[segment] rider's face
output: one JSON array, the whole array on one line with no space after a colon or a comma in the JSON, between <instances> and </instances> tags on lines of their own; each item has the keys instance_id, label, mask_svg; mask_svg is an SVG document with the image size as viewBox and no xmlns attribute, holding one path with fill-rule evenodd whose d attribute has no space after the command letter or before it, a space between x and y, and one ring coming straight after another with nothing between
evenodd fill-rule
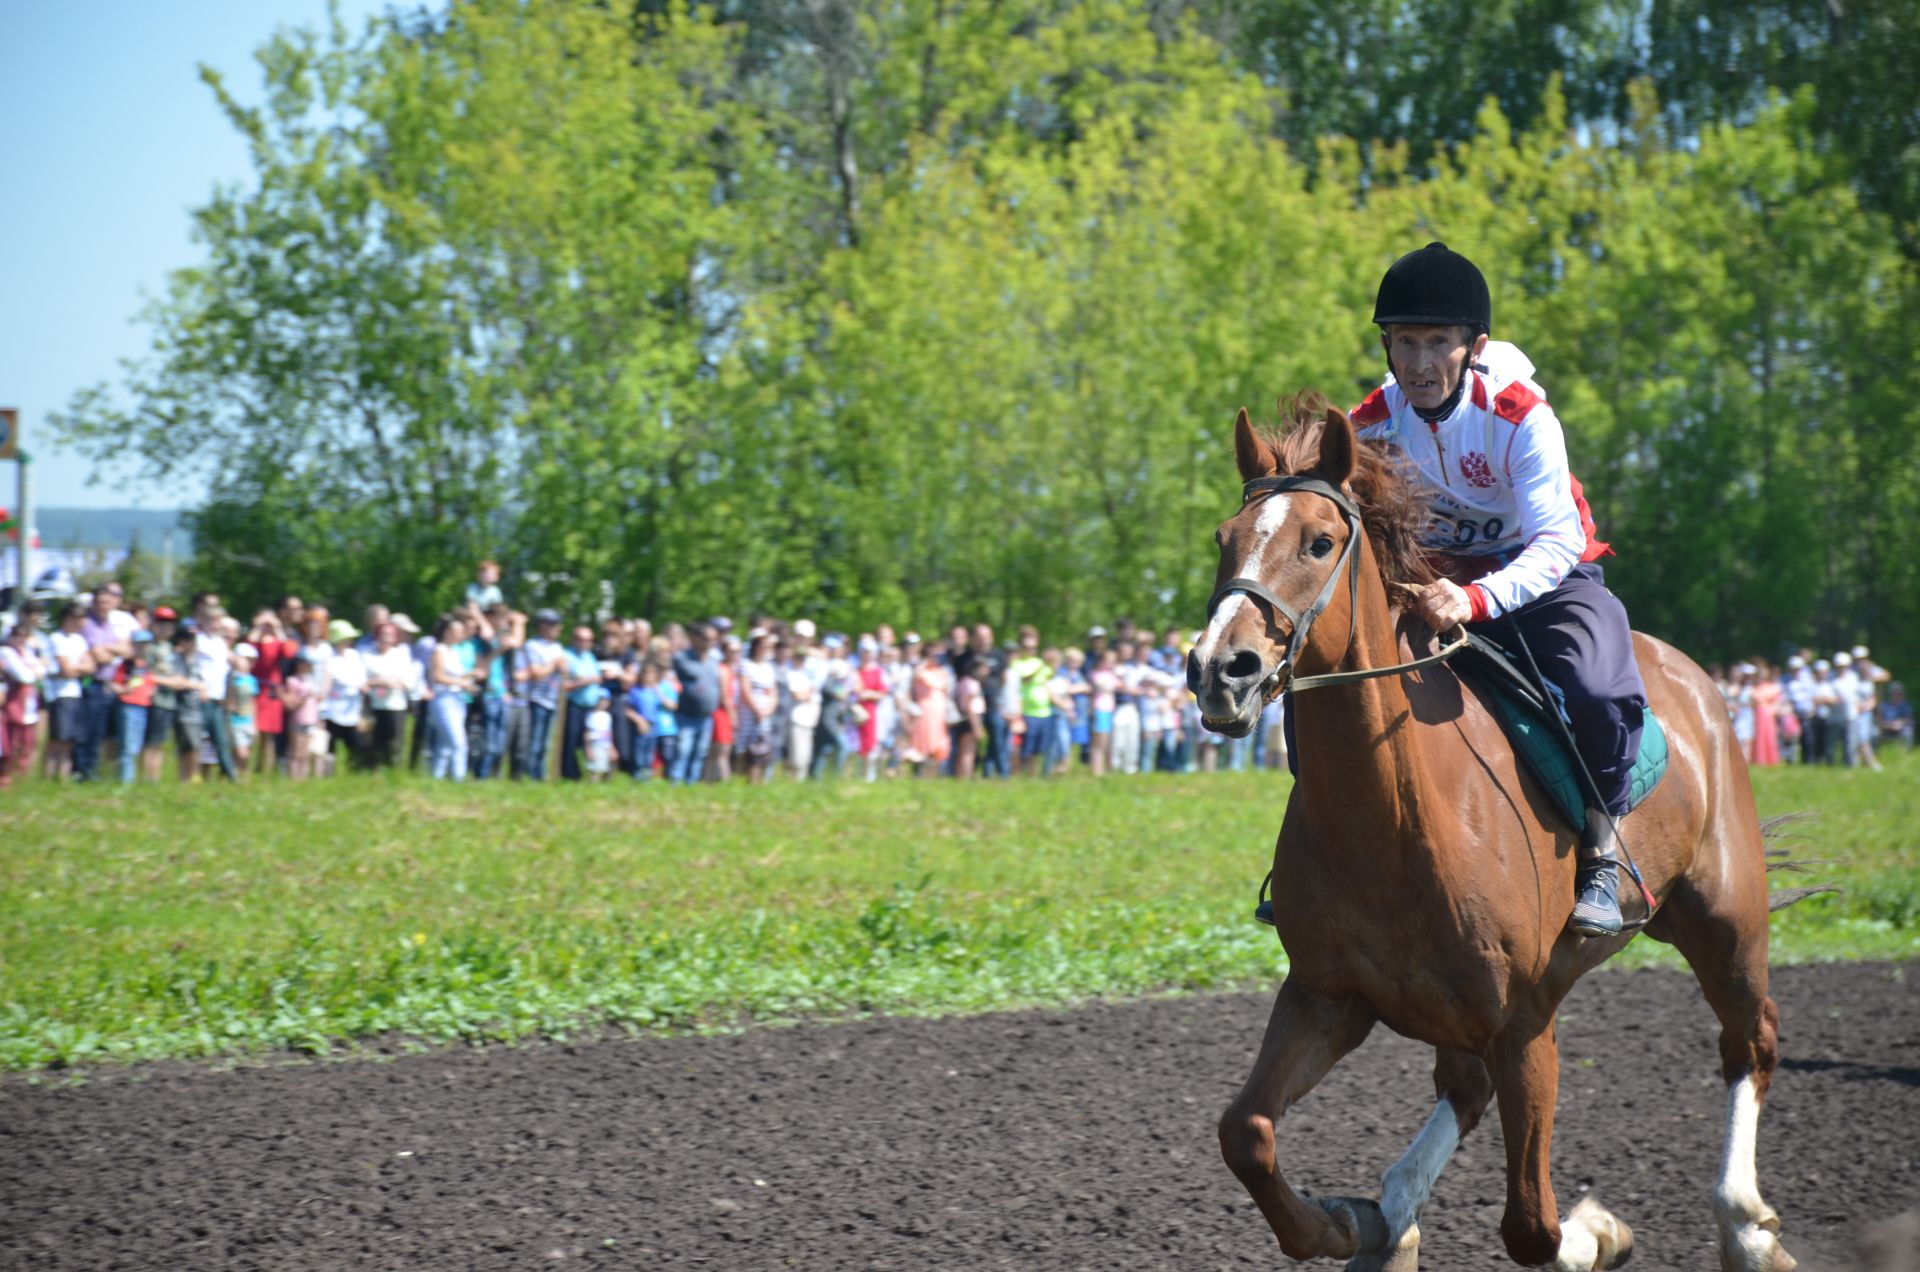
<instances>
[{"instance_id":1,"label":"rider's face","mask_svg":"<svg viewBox=\"0 0 1920 1272\"><path fill-rule=\"evenodd\" d=\"M1470 356L1478 356L1487 338L1461 326L1417 326L1396 324L1389 327L1383 337L1395 378L1411 403L1418 408L1433 409L1445 403L1459 383Z\"/></svg>"}]
</instances>

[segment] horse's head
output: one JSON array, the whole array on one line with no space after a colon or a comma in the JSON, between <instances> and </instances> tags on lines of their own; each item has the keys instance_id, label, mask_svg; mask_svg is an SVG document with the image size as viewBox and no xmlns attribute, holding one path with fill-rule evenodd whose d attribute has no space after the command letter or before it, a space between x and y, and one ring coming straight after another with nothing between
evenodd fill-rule
<instances>
[{"instance_id":1,"label":"horse's head","mask_svg":"<svg viewBox=\"0 0 1920 1272\"><path fill-rule=\"evenodd\" d=\"M1235 422L1235 451L1245 493L1242 509L1215 532L1220 555L1207 629L1188 657L1187 679L1209 730L1237 738L1251 733L1266 702L1283 688L1300 663L1337 663L1351 637L1349 605L1366 533L1346 485L1357 463L1357 440L1346 415L1314 398L1319 419L1304 420L1297 402L1289 464L1270 438L1255 430L1244 408ZM1338 620L1316 629L1314 619L1331 606Z\"/></svg>"}]
</instances>

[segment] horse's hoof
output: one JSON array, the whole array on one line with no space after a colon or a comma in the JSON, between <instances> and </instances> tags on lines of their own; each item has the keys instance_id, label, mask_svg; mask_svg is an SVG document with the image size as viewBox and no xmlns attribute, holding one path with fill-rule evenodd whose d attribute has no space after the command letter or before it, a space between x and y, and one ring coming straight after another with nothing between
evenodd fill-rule
<instances>
[{"instance_id":1,"label":"horse's hoof","mask_svg":"<svg viewBox=\"0 0 1920 1272\"><path fill-rule=\"evenodd\" d=\"M1591 1272L1621 1267L1630 1260L1633 1250L1633 1236L1629 1226L1588 1195L1578 1203L1563 1222L1560 1255L1555 1268Z\"/></svg>"},{"instance_id":2,"label":"horse's hoof","mask_svg":"<svg viewBox=\"0 0 1920 1272\"><path fill-rule=\"evenodd\" d=\"M1335 1197L1322 1199L1318 1202L1334 1224L1352 1239L1352 1258L1361 1258L1383 1254L1387 1249L1390 1234L1378 1203L1367 1198Z\"/></svg>"},{"instance_id":3,"label":"horse's hoof","mask_svg":"<svg viewBox=\"0 0 1920 1272\"><path fill-rule=\"evenodd\" d=\"M1410 1226L1391 1249L1379 1253L1358 1256L1347 1264L1344 1272L1418 1272L1419 1228L1416 1224Z\"/></svg>"},{"instance_id":4,"label":"horse's hoof","mask_svg":"<svg viewBox=\"0 0 1920 1272\"><path fill-rule=\"evenodd\" d=\"M1730 1232L1723 1229L1721 1249L1721 1265L1724 1272L1793 1272L1798 1266L1797 1261L1782 1246L1773 1230L1757 1222ZM1773 1227L1777 1230L1778 1222L1775 1217Z\"/></svg>"},{"instance_id":5,"label":"horse's hoof","mask_svg":"<svg viewBox=\"0 0 1920 1272\"><path fill-rule=\"evenodd\" d=\"M1622 1267L1630 1261L1633 1254L1634 1240L1631 1228L1616 1216L1603 1210L1603 1219L1595 1225L1595 1233L1599 1249L1597 1268L1610 1270Z\"/></svg>"},{"instance_id":6,"label":"horse's hoof","mask_svg":"<svg viewBox=\"0 0 1920 1272\"><path fill-rule=\"evenodd\" d=\"M1602 1246L1602 1267L1606 1269L1615 1269L1623 1266L1631 1260L1633 1253L1633 1235L1629 1226L1616 1218L1617 1232L1616 1244L1610 1253L1603 1241Z\"/></svg>"}]
</instances>

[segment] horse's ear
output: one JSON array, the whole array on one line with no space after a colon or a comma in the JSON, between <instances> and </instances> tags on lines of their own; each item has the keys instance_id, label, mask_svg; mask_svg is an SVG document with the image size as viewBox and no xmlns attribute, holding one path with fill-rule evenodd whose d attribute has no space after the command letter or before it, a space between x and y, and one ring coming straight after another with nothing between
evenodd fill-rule
<instances>
[{"instance_id":1,"label":"horse's ear","mask_svg":"<svg viewBox=\"0 0 1920 1272\"><path fill-rule=\"evenodd\" d=\"M1255 432L1248 411L1243 407L1239 411L1235 421L1234 436L1237 465L1243 482L1274 475L1277 471L1278 465L1271 449Z\"/></svg>"},{"instance_id":2,"label":"horse's ear","mask_svg":"<svg viewBox=\"0 0 1920 1272\"><path fill-rule=\"evenodd\" d=\"M1319 458L1315 467L1332 485L1339 486L1345 483L1353 473L1356 463L1357 440L1348 417L1338 409L1330 406L1324 411Z\"/></svg>"}]
</instances>

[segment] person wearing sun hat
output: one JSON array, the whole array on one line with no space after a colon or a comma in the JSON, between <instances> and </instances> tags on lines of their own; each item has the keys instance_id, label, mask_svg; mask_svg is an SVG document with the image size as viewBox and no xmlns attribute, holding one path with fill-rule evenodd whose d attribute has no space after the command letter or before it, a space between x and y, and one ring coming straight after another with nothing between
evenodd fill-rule
<instances>
[{"instance_id":1,"label":"person wearing sun hat","mask_svg":"<svg viewBox=\"0 0 1920 1272\"><path fill-rule=\"evenodd\" d=\"M369 674L365 658L356 645L361 633L351 622L343 618L334 618L327 623L326 637L334 652L327 661L321 717L329 737L328 755L316 770L317 777L334 771L337 754L343 750L353 771L362 771L369 767L366 735L361 732Z\"/></svg>"},{"instance_id":2,"label":"person wearing sun hat","mask_svg":"<svg viewBox=\"0 0 1920 1272\"><path fill-rule=\"evenodd\" d=\"M1848 746L1850 760L1857 765L1877 772L1882 769L1874 748L1875 723L1878 710L1879 684L1891 677L1872 662L1868 647L1863 644L1854 646L1847 656L1854 680L1853 713L1849 726Z\"/></svg>"}]
</instances>

